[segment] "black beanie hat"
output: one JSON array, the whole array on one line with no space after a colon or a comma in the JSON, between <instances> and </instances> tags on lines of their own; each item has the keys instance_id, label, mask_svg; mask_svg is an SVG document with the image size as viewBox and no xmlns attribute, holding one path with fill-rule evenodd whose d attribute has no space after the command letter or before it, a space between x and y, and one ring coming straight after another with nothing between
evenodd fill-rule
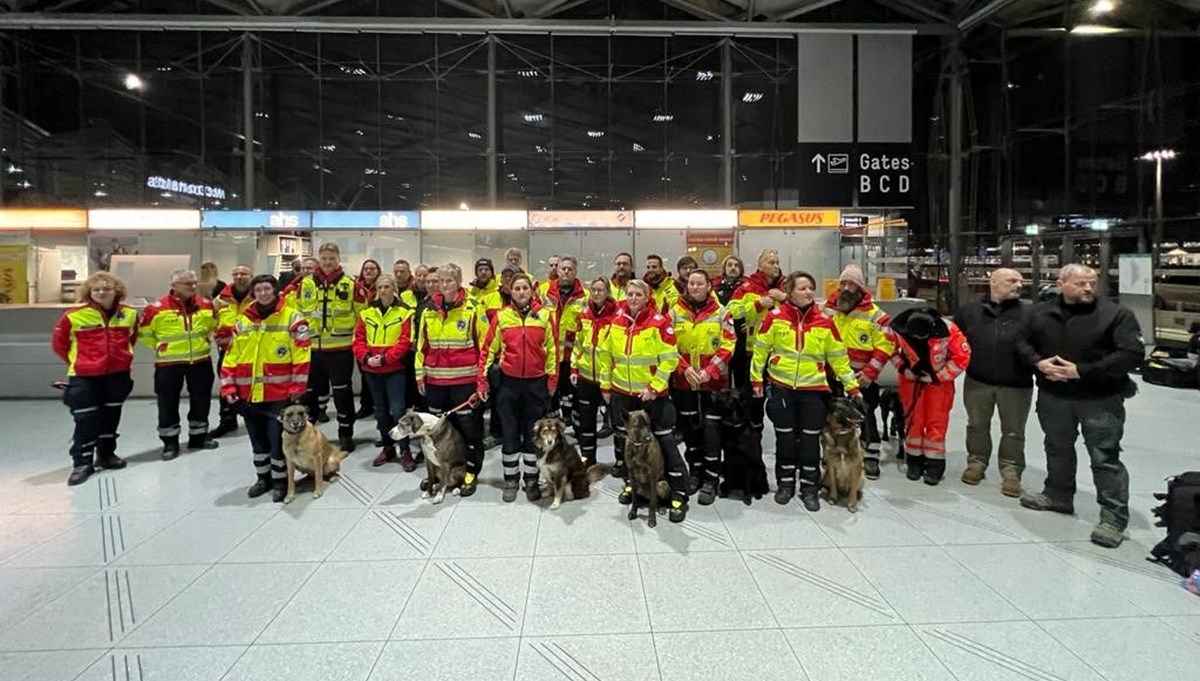
<instances>
[{"instance_id":1,"label":"black beanie hat","mask_svg":"<svg viewBox=\"0 0 1200 681\"><path fill-rule=\"evenodd\" d=\"M487 266L495 274L495 269L492 260L487 258L481 258L476 261L474 268L475 273L477 274L480 267L483 266Z\"/></svg>"}]
</instances>

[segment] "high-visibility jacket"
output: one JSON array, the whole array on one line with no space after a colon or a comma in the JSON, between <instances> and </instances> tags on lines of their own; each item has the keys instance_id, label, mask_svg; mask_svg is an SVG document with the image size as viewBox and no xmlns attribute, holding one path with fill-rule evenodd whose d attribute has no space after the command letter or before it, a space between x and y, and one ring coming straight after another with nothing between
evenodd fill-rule
<instances>
[{"instance_id":1,"label":"high-visibility jacket","mask_svg":"<svg viewBox=\"0 0 1200 681\"><path fill-rule=\"evenodd\" d=\"M558 341L558 355L563 362L569 360L580 324L580 319L587 304L588 293L578 277L564 300L558 279L546 283L540 296L541 305L552 314Z\"/></svg>"},{"instance_id":2,"label":"high-visibility jacket","mask_svg":"<svg viewBox=\"0 0 1200 681\"><path fill-rule=\"evenodd\" d=\"M490 323L505 305L507 305L510 299L508 294L498 289L490 292L483 293L472 299L477 307Z\"/></svg>"},{"instance_id":3,"label":"high-visibility jacket","mask_svg":"<svg viewBox=\"0 0 1200 681\"><path fill-rule=\"evenodd\" d=\"M951 384L970 365L971 349L964 333L951 321L930 310L935 319L933 332L928 339L909 338L905 331L907 319L916 308L899 313L894 324L897 351L891 360L904 380L920 380L920 374L932 372L931 379L936 382ZM923 372L919 366L920 356L916 349L922 343L928 343L928 370Z\"/></svg>"},{"instance_id":4,"label":"high-visibility jacket","mask_svg":"<svg viewBox=\"0 0 1200 681\"><path fill-rule=\"evenodd\" d=\"M556 389L558 357L553 318L550 311L541 307L534 299L524 314L511 303L500 310L490 324L478 362L477 386L480 393L488 389L487 373L498 360L501 374L513 378L536 378L549 376L548 386L550 393Z\"/></svg>"},{"instance_id":5,"label":"high-visibility jacket","mask_svg":"<svg viewBox=\"0 0 1200 681\"><path fill-rule=\"evenodd\" d=\"M363 372L385 374L403 370L405 366L405 358L412 344L412 319L415 313L414 309L404 305L398 297L385 311L380 300L373 301L361 312L354 331L353 352ZM367 365L366 358L374 355L383 355L383 364L378 367Z\"/></svg>"},{"instance_id":6,"label":"high-visibility jacket","mask_svg":"<svg viewBox=\"0 0 1200 681\"><path fill-rule=\"evenodd\" d=\"M417 381L437 385L475 385L480 352L488 324L485 314L467 294L465 289L460 288L454 299L447 302L442 293L433 293L421 313L421 328L415 364Z\"/></svg>"},{"instance_id":7,"label":"high-visibility jacket","mask_svg":"<svg viewBox=\"0 0 1200 681\"><path fill-rule=\"evenodd\" d=\"M837 294L832 295L825 304L824 314L832 319L846 347L852 368L874 381L895 351L895 346L890 329L890 317L874 303L870 293L866 292L862 301L849 313L842 313L837 306Z\"/></svg>"},{"instance_id":8,"label":"high-visibility jacket","mask_svg":"<svg viewBox=\"0 0 1200 681\"><path fill-rule=\"evenodd\" d=\"M601 374L601 387L604 392L613 391L632 396L640 395L646 388L659 395L668 393L669 380L679 361L674 331L669 318L655 310L648 303L636 317L630 315L628 309L622 308L606 329L603 341L608 356L609 366L607 375Z\"/></svg>"},{"instance_id":9,"label":"high-visibility jacket","mask_svg":"<svg viewBox=\"0 0 1200 681\"><path fill-rule=\"evenodd\" d=\"M589 303L582 314L571 355L571 373L598 385L602 383L601 372L608 369L611 361L607 353L607 346L601 342L605 329L617 315L619 304L609 298L599 310Z\"/></svg>"},{"instance_id":10,"label":"high-visibility jacket","mask_svg":"<svg viewBox=\"0 0 1200 681\"><path fill-rule=\"evenodd\" d=\"M610 278L610 296L614 301L619 303L625 301L627 297L626 286L628 284L629 278L621 280L615 277Z\"/></svg>"},{"instance_id":11,"label":"high-visibility jacket","mask_svg":"<svg viewBox=\"0 0 1200 681\"><path fill-rule=\"evenodd\" d=\"M768 281L767 276L761 271L756 271L746 279L745 283L733 294L729 307L734 319L744 321L747 337L746 350L747 354L753 354L755 347L755 337L762 324L765 309L761 304L761 300L772 289L782 289L784 279L782 275L774 281Z\"/></svg>"},{"instance_id":12,"label":"high-visibility jacket","mask_svg":"<svg viewBox=\"0 0 1200 681\"><path fill-rule=\"evenodd\" d=\"M341 351L350 349L353 341L353 332L360 312L365 306L362 290L357 286L355 280L340 268L327 275L319 269L311 275L302 279L291 295L290 303L306 316L310 325L314 351Z\"/></svg>"},{"instance_id":13,"label":"high-visibility jacket","mask_svg":"<svg viewBox=\"0 0 1200 681\"><path fill-rule=\"evenodd\" d=\"M751 363L750 375L752 386L761 387L764 365L770 382L789 389L826 392L830 390L826 374L827 364L849 393L858 393L858 384L849 362L846 350L832 321L825 317L815 303L802 310L789 301L781 304L766 314L758 330Z\"/></svg>"},{"instance_id":14,"label":"high-visibility jacket","mask_svg":"<svg viewBox=\"0 0 1200 681\"><path fill-rule=\"evenodd\" d=\"M700 384L700 391L717 391L723 389L727 383L730 363L736 342L732 318L726 308L720 304L715 295L711 294L707 302L697 312L686 298L679 300L672 309L672 320L677 341L679 360L674 377L674 387L684 390L693 389L684 376L689 367L708 374L710 379Z\"/></svg>"},{"instance_id":15,"label":"high-visibility jacket","mask_svg":"<svg viewBox=\"0 0 1200 681\"><path fill-rule=\"evenodd\" d=\"M232 342L226 353L220 372L220 393L222 397L236 394L240 399L253 403L281 401L300 397L306 394L311 352L310 326L307 317L280 297L274 310L265 318L260 317L257 305L251 306L238 317Z\"/></svg>"},{"instance_id":16,"label":"high-visibility jacket","mask_svg":"<svg viewBox=\"0 0 1200 681\"><path fill-rule=\"evenodd\" d=\"M68 366L67 376L99 376L130 371L133 360L133 346L138 334L138 315L134 307L118 302L110 314L91 301L68 308L59 318L52 333L51 348Z\"/></svg>"},{"instance_id":17,"label":"high-visibility jacket","mask_svg":"<svg viewBox=\"0 0 1200 681\"><path fill-rule=\"evenodd\" d=\"M471 283L468 290L468 295L478 303L483 301L487 297L492 294L498 294L501 283L499 277L493 277L484 287L477 286L475 282Z\"/></svg>"},{"instance_id":18,"label":"high-visibility jacket","mask_svg":"<svg viewBox=\"0 0 1200 681\"><path fill-rule=\"evenodd\" d=\"M174 364L190 364L211 361L211 341L217 326L217 321L212 302L198 295L186 303L171 292L144 308L139 326L139 339L142 344L156 351L155 365L160 366Z\"/></svg>"},{"instance_id":19,"label":"high-visibility jacket","mask_svg":"<svg viewBox=\"0 0 1200 681\"><path fill-rule=\"evenodd\" d=\"M231 282L223 289L213 301L217 316L217 327L215 333L215 339L220 349L226 350L231 342L238 317L255 302L253 292L248 289L239 300Z\"/></svg>"},{"instance_id":20,"label":"high-visibility jacket","mask_svg":"<svg viewBox=\"0 0 1200 681\"><path fill-rule=\"evenodd\" d=\"M674 281L669 273L664 273L664 278L657 287L651 287L651 293L655 310L666 316L679 298L679 293Z\"/></svg>"}]
</instances>

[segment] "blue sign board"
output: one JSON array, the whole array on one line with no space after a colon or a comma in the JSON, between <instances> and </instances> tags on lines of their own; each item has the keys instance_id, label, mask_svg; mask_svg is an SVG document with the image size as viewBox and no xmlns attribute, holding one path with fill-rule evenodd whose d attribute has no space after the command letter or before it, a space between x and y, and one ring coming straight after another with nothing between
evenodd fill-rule
<instances>
[{"instance_id":1,"label":"blue sign board","mask_svg":"<svg viewBox=\"0 0 1200 681\"><path fill-rule=\"evenodd\" d=\"M264 229L287 230L310 229L312 225L312 213L308 211L202 211L201 224L203 228L230 229Z\"/></svg>"},{"instance_id":2,"label":"blue sign board","mask_svg":"<svg viewBox=\"0 0 1200 681\"><path fill-rule=\"evenodd\" d=\"M420 214L415 211L387 211L383 212L369 211L317 211L312 214L312 226L316 229L415 229L419 227L420 221Z\"/></svg>"}]
</instances>

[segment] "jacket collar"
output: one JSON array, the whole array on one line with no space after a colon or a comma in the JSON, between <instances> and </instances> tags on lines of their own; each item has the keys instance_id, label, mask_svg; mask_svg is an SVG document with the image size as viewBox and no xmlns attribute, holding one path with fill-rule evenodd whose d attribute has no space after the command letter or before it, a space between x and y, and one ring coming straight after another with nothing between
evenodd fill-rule
<instances>
[{"instance_id":1,"label":"jacket collar","mask_svg":"<svg viewBox=\"0 0 1200 681\"><path fill-rule=\"evenodd\" d=\"M327 286L332 285L339 281L344 275L344 271L340 266L331 273L327 275L319 267L313 272L312 276L316 284L323 286Z\"/></svg>"},{"instance_id":2,"label":"jacket collar","mask_svg":"<svg viewBox=\"0 0 1200 681\"><path fill-rule=\"evenodd\" d=\"M586 303L586 308L583 315L590 319L603 319L613 317L618 311L618 305L615 300L609 297L602 306L598 313L590 302Z\"/></svg>"},{"instance_id":3,"label":"jacket collar","mask_svg":"<svg viewBox=\"0 0 1200 681\"><path fill-rule=\"evenodd\" d=\"M852 311L857 312L869 312L875 305L873 299L872 294L868 291L864 289L864 294L862 299ZM827 298L826 307L835 310L839 309L837 304L838 292L836 291Z\"/></svg>"},{"instance_id":4,"label":"jacket collar","mask_svg":"<svg viewBox=\"0 0 1200 681\"><path fill-rule=\"evenodd\" d=\"M560 279L556 279L549 282L547 290L547 296L557 301L562 302ZM581 280L577 277L574 281L569 294L566 299L569 301L575 300L585 295L585 292Z\"/></svg>"},{"instance_id":5,"label":"jacket collar","mask_svg":"<svg viewBox=\"0 0 1200 681\"><path fill-rule=\"evenodd\" d=\"M440 292L432 294L430 298L438 309L442 309L449 310L462 304L466 297L466 290L460 287L451 301L446 301L444 294Z\"/></svg>"},{"instance_id":6,"label":"jacket collar","mask_svg":"<svg viewBox=\"0 0 1200 681\"><path fill-rule=\"evenodd\" d=\"M762 270L757 270L746 278L746 284L758 289L765 291L782 286L784 278L782 274L773 281L768 280L767 276Z\"/></svg>"}]
</instances>

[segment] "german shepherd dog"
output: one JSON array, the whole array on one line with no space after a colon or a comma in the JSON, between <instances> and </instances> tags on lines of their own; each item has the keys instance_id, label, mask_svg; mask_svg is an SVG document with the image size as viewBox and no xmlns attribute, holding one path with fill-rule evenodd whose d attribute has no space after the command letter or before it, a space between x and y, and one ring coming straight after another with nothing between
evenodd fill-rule
<instances>
[{"instance_id":1,"label":"german shepherd dog","mask_svg":"<svg viewBox=\"0 0 1200 681\"><path fill-rule=\"evenodd\" d=\"M340 468L340 463L347 457L347 453L333 446L319 429L309 422L307 408L302 405L291 405L284 410L280 418L282 425L282 447L287 469L287 488L284 503L290 503L295 498L295 473L296 469L314 476L314 499L322 496L325 478L335 476Z\"/></svg>"},{"instance_id":2,"label":"german shepherd dog","mask_svg":"<svg viewBox=\"0 0 1200 681\"><path fill-rule=\"evenodd\" d=\"M856 513L864 482L864 450L860 440L860 428L866 417L855 404L845 397L832 398L827 417L827 422L821 437L824 468L823 484L828 490L828 500L835 505L842 496L846 495L848 511Z\"/></svg>"},{"instance_id":3,"label":"german shepherd dog","mask_svg":"<svg viewBox=\"0 0 1200 681\"><path fill-rule=\"evenodd\" d=\"M569 442L566 436L566 424L558 418L544 418L537 421L533 427L534 434L533 445L537 452L537 466L548 483L553 499L549 509L554 510L560 507L569 485L573 499L582 499L589 496L591 484L601 479L605 473L604 469L599 465L588 466L574 445Z\"/></svg>"},{"instance_id":4,"label":"german shepherd dog","mask_svg":"<svg viewBox=\"0 0 1200 681\"><path fill-rule=\"evenodd\" d=\"M629 480L633 488L633 493L628 519L635 520L638 514L639 501L646 500L649 512L648 527L655 528L659 498L668 497L670 493L669 484L663 479L664 463L661 448L652 431L650 416L645 410L638 410L628 413L626 420L627 436L625 454Z\"/></svg>"},{"instance_id":5,"label":"german shepherd dog","mask_svg":"<svg viewBox=\"0 0 1200 681\"><path fill-rule=\"evenodd\" d=\"M769 487L766 468L762 458L761 443L758 434L751 428L748 411L750 397L747 391L732 389L714 393L714 403L721 415L721 440L724 464L723 476L719 488L719 497L725 498L735 491L739 492L745 505L751 505L753 499L760 499L769 492Z\"/></svg>"},{"instance_id":6,"label":"german shepherd dog","mask_svg":"<svg viewBox=\"0 0 1200 681\"><path fill-rule=\"evenodd\" d=\"M398 424L388 433L395 442L412 437L421 438L421 449L425 456L426 476L420 483L423 498L429 498L432 504L441 503L448 488L455 494L459 493L464 479L467 448L466 441L446 416L438 416L411 410L400 417Z\"/></svg>"}]
</instances>

